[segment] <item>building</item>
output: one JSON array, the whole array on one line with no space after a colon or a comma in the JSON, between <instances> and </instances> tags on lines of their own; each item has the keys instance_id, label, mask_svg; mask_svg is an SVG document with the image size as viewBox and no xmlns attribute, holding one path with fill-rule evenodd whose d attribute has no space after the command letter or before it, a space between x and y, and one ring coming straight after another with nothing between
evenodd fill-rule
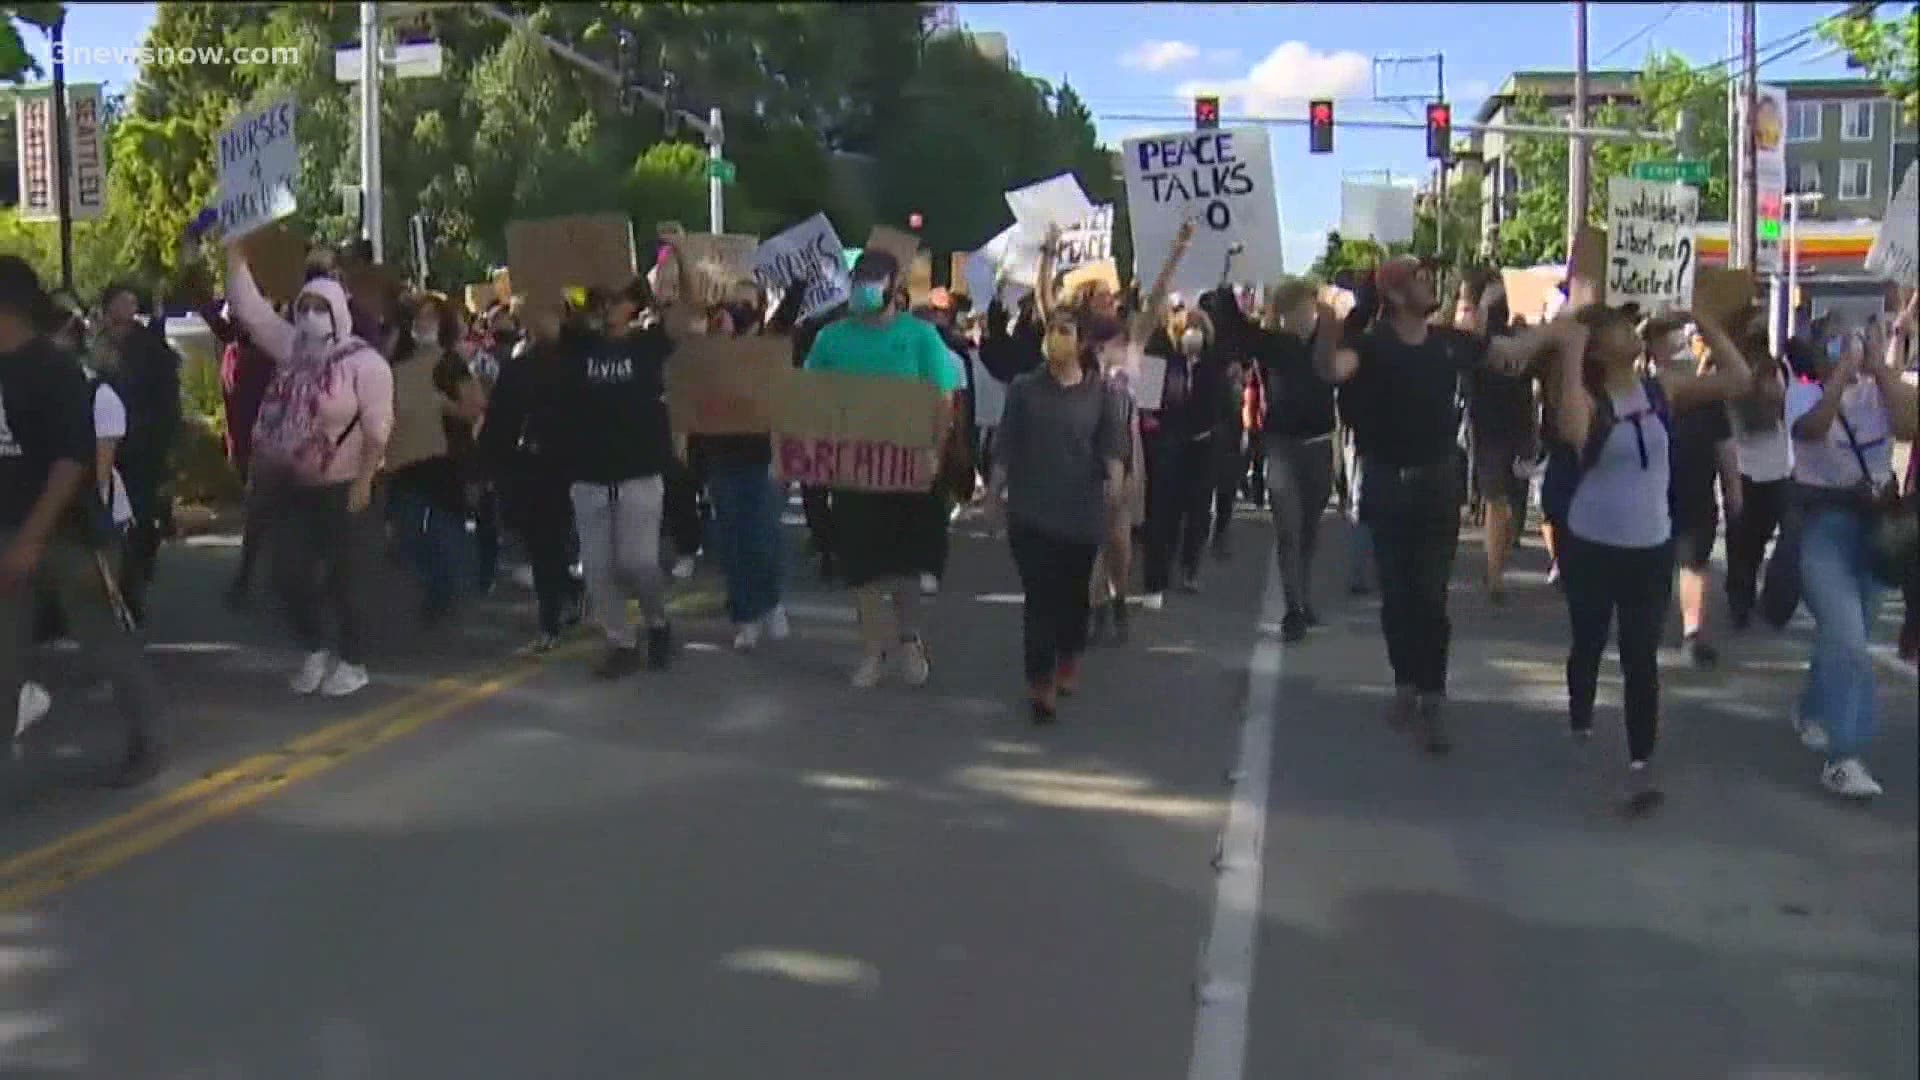
<instances>
[{"instance_id":1,"label":"building","mask_svg":"<svg viewBox=\"0 0 1920 1080\"><path fill-rule=\"evenodd\" d=\"M1816 193L1822 196L1817 206L1803 210L1803 218L1818 221L1878 221L1907 167L1914 163L1920 143L1913 117L1901 117L1901 110L1875 81L1863 79L1827 79L1823 80L1782 80L1769 83L1784 90L1788 100L1785 134L1788 191L1795 194Z\"/></svg>"},{"instance_id":2,"label":"building","mask_svg":"<svg viewBox=\"0 0 1920 1080\"><path fill-rule=\"evenodd\" d=\"M1574 76L1572 71L1515 71L1482 104L1475 116L1476 124L1508 124L1521 122L1516 113L1516 104L1536 97L1557 123L1565 123L1572 114ZM1481 197L1481 233L1484 245L1490 247L1497 242L1499 223L1512 213L1519 179L1508 159L1511 140L1497 133L1474 132L1468 140L1465 153L1477 156ZM1590 109L1606 104L1637 105L1637 70L1597 70L1588 72L1588 99Z\"/></svg>"}]
</instances>

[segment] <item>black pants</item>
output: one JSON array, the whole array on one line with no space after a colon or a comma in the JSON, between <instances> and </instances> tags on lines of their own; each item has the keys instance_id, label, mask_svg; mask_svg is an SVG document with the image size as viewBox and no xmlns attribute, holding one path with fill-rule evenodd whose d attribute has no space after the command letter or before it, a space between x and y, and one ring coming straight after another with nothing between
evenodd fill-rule
<instances>
[{"instance_id":1,"label":"black pants","mask_svg":"<svg viewBox=\"0 0 1920 1080\"><path fill-rule=\"evenodd\" d=\"M823 487L804 486L801 491L804 516L815 553L824 558L832 558L834 554L834 534L831 510L830 490Z\"/></svg>"},{"instance_id":2,"label":"black pants","mask_svg":"<svg viewBox=\"0 0 1920 1080\"><path fill-rule=\"evenodd\" d=\"M272 489L268 509L273 536L270 544L275 580L300 647L309 653L329 649L324 618L330 608L338 632L331 650L343 663L360 664L364 629L355 564L354 516L348 513L349 483L313 486L278 483Z\"/></svg>"},{"instance_id":3,"label":"black pants","mask_svg":"<svg viewBox=\"0 0 1920 1080\"><path fill-rule=\"evenodd\" d=\"M500 502L494 484L485 484L480 489L472 509L475 531L474 563L476 588L483 593L492 589L496 581L501 555Z\"/></svg>"},{"instance_id":4,"label":"black pants","mask_svg":"<svg viewBox=\"0 0 1920 1080\"><path fill-rule=\"evenodd\" d=\"M146 616L146 597L155 574L158 553L171 509L169 503L159 491L159 478L142 476L137 471L131 474L123 473L133 517L120 563L119 582L124 602L137 621L144 623Z\"/></svg>"},{"instance_id":5,"label":"black pants","mask_svg":"<svg viewBox=\"0 0 1920 1080\"><path fill-rule=\"evenodd\" d=\"M1447 594L1459 537L1459 502L1463 480L1454 461L1406 470L1366 462L1360 514L1373 539L1381 602L1381 624L1396 687L1410 689L1422 695L1439 696L1445 694L1448 671L1451 625L1447 610Z\"/></svg>"},{"instance_id":6,"label":"black pants","mask_svg":"<svg viewBox=\"0 0 1920 1080\"><path fill-rule=\"evenodd\" d=\"M676 558L692 557L701 550L704 524L699 495L703 480L694 468L677 460L670 462L664 474L665 494L664 510L665 528Z\"/></svg>"},{"instance_id":7,"label":"black pants","mask_svg":"<svg viewBox=\"0 0 1920 1080\"><path fill-rule=\"evenodd\" d=\"M503 492L505 516L525 546L534 582L539 629L542 634L559 635L569 607L580 602L580 585L569 572L576 551L573 507L568 483L558 478L534 477L517 479Z\"/></svg>"},{"instance_id":8,"label":"black pants","mask_svg":"<svg viewBox=\"0 0 1920 1080\"><path fill-rule=\"evenodd\" d=\"M1730 609L1736 621L1744 622L1754 608L1767 546L1781 525L1790 483L1787 479L1763 483L1742 479L1743 505L1741 514L1729 520L1727 527L1727 569L1726 590Z\"/></svg>"},{"instance_id":9,"label":"black pants","mask_svg":"<svg viewBox=\"0 0 1920 1080\"><path fill-rule=\"evenodd\" d=\"M1249 433L1247 449L1245 453L1243 486L1245 495L1258 509L1267 506L1267 454L1264 436L1257 432Z\"/></svg>"},{"instance_id":10,"label":"black pants","mask_svg":"<svg viewBox=\"0 0 1920 1080\"><path fill-rule=\"evenodd\" d=\"M1658 648L1670 605L1675 557L1672 542L1653 548L1623 548L1594 543L1564 531L1560 540L1560 563L1572 630L1572 644L1566 667L1571 725L1578 731L1592 728L1599 669L1616 610L1619 624L1618 643L1624 686L1624 712L1632 761L1648 761L1657 740L1659 699Z\"/></svg>"},{"instance_id":11,"label":"black pants","mask_svg":"<svg viewBox=\"0 0 1920 1080\"><path fill-rule=\"evenodd\" d=\"M1213 504L1212 536L1217 543L1223 543L1226 539L1246 474L1246 459L1241 433L1236 427L1215 434L1215 486Z\"/></svg>"},{"instance_id":12,"label":"black pants","mask_svg":"<svg viewBox=\"0 0 1920 1080\"><path fill-rule=\"evenodd\" d=\"M1091 572L1098 545L1061 539L1016 521L1009 524L1009 541L1025 594L1023 613L1024 669L1029 684L1051 676L1061 662L1071 660L1085 651L1088 633Z\"/></svg>"},{"instance_id":13,"label":"black pants","mask_svg":"<svg viewBox=\"0 0 1920 1080\"><path fill-rule=\"evenodd\" d=\"M1158 593L1167 590L1176 553L1185 572L1196 575L1210 532L1210 518L1215 492L1216 463L1214 438L1195 441L1183 435L1162 435L1152 464L1154 481L1148 487L1147 548L1144 572L1146 593Z\"/></svg>"}]
</instances>

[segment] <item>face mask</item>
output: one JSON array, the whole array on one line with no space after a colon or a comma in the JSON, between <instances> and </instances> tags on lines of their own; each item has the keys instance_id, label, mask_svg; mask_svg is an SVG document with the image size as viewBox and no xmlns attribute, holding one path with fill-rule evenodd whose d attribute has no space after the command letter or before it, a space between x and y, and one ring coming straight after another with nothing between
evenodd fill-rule
<instances>
[{"instance_id":1,"label":"face mask","mask_svg":"<svg viewBox=\"0 0 1920 1080\"><path fill-rule=\"evenodd\" d=\"M331 338L334 333L333 321L330 312L309 310L301 312L298 317L298 328L304 334L318 338Z\"/></svg>"},{"instance_id":2,"label":"face mask","mask_svg":"<svg viewBox=\"0 0 1920 1080\"><path fill-rule=\"evenodd\" d=\"M852 290L849 306L855 313L865 315L877 313L885 306L886 294L884 283L870 282L860 282L855 284Z\"/></svg>"},{"instance_id":3,"label":"face mask","mask_svg":"<svg viewBox=\"0 0 1920 1080\"><path fill-rule=\"evenodd\" d=\"M1183 352L1190 356L1199 353L1204 345L1204 335L1202 331L1189 329L1182 334L1180 341Z\"/></svg>"}]
</instances>

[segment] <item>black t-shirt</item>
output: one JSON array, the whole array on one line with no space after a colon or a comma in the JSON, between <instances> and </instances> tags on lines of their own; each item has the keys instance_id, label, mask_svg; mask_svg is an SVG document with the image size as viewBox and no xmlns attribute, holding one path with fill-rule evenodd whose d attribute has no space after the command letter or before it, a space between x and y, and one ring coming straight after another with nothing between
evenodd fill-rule
<instances>
[{"instance_id":1,"label":"black t-shirt","mask_svg":"<svg viewBox=\"0 0 1920 1080\"><path fill-rule=\"evenodd\" d=\"M1519 452L1529 452L1535 445L1535 409L1531 376L1510 375L1480 367L1468 374L1469 416L1478 445L1507 447Z\"/></svg>"},{"instance_id":2,"label":"black t-shirt","mask_svg":"<svg viewBox=\"0 0 1920 1080\"><path fill-rule=\"evenodd\" d=\"M1460 376L1481 366L1487 343L1471 334L1449 328L1428 327L1424 341L1416 345L1403 342L1383 320L1361 336L1355 346L1360 360L1357 372L1340 388L1340 411L1354 430L1359 453L1370 464L1407 469L1451 461L1458 450Z\"/></svg>"},{"instance_id":3,"label":"black t-shirt","mask_svg":"<svg viewBox=\"0 0 1920 1080\"><path fill-rule=\"evenodd\" d=\"M1718 472L1717 446L1733 437L1727 409L1722 404L1714 403L1673 414L1670 444L1671 506L1676 524L1687 525L1709 520L1716 514L1715 483Z\"/></svg>"},{"instance_id":4,"label":"black t-shirt","mask_svg":"<svg viewBox=\"0 0 1920 1080\"><path fill-rule=\"evenodd\" d=\"M662 474L672 457L672 438L665 397L664 365L674 346L663 327L656 325L618 337L584 334L564 344L560 362L564 371L559 414L565 424L560 431L567 477L574 482L612 484Z\"/></svg>"},{"instance_id":5,"label":"black t-shirt","mask_svg":"<svg viewBox=\"0 0 1920 1080\"><path fill-rule=\"evenodd\" d=\"M44 491L53 463L67 459L89 467L94 459L95 439L92 418L92 395L87 378L77 363L41 337L16 352L0 355L0 529L12 530L23 524Z\"/></svg>"},{"instance_id":6,"label":"black t-shirt","mask_svg":"<svg viewBox=\"0 0 1920 1080\"><path fill-rule=\"evenodd\" d=\"M1263 430L1270 438L1307 439L1329 434L1335 426L1335 388L1320 377L1312 364L1313 342L1285 333L1252 326L1249 332L1247 346L1263 372L1266 406Z\"/></svg>"}]
</instances>

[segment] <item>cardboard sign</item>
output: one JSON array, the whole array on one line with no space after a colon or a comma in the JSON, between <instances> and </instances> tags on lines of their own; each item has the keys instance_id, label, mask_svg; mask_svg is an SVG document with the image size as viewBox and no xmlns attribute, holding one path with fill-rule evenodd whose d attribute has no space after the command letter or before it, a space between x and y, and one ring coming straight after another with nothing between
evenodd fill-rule
<instances>
[{"instance_id":1,"label":"cardboard sign","mask_svg":"<svg viewBox=\"0 0 1920 1080\"><path fill-rule=\"evenodd\" d=\"M678 238L676 242L680 252L692 297L705 305L724 302L738 283L754 281L754 256L761 243L757 236L725 234L688 234Z\"/></svg>"},{"instance_id":2,"label":"cardboard sign","mask_svg":"<svg viewBox=\"0 0 1920 1080\"><path fill-rule=\"evenodd\" d=\"M308 241L289 222L275 222L251 231L237 242L258 288L269 300L279 303L291 303L298 295L305 282Z\"/></svg>"},{"instance_id":3,"label":"cardboard sign","mask_svg":"<svg viewBox=\"0 0 1920 1080\"><path fill-rule=\"evenodd\" d=\"M1501 273L1510 318L1524 321L1529 325L1537 325L1545 321L1551 297L1557 290L1562 274L1535 268L1523 269L1503 269Z\"/></svg>"},{"instance_id":4,"label":"cardboard sign","mask_svg":"<svg viewBox=\"0 0 1920 1080\"><path fill-rule=\"evenodd\" d=\"M1123 162L1135 257L1136 279L1153 282L1172 251L1174 238L1184 220L1194 220L1197 229L1169 288L1196 296L1219 284L1232 244L1242 244L1242 251L1230 261L1235 280L1276 281L1284 271L1277 201L1267 132L1260 128L1233 128L1172 133L1128 140L1123 145Z\"/></svg>"},{"instance_id":5,"label":"cardboard sign","mask_svg":"<svg viewBox=\"0 0 1920 1080\"><path fill-rule=\"evenodd\" d=\"M259 108L242 113L220 132L215 143L219 224L224 241L231 243L268 224L298 210L296 191L300 168L296 131L296 106L294 96L289 95Z\"/></svg>"},{"instance_id":6,"label":"cardboard sign","mask_svg":"<svg viewBox=\"0 0 1920 1080\"><path fill-rule=\"evenodd\" d=\"M1695 275L1694 294L1690 307L1698 315L1737 334L1739 329L1730 321L1749 308L1758 293L1754 275L1748 270L1719 267L1700 267Z\"/></svg>"},{"instance_id":7,"label":"cardboard sign","mask_svg":"<svg viewBox=\"0 0 1920 1080\"><path fill-rule=\"evenodd\" d=\"M792 341L782 337L689 335L680 337L666 366L665 379L670 418L676 434L709 435L751 435L768 433L775 427L777 403L791 396L788 383L795 373L792 363Z\"/></svg>"},{"instance_id":8,"label":"cardboard sign","mask_svg":"<svg viewBox=\"0 0 1920 1080\"><path fill-rule=\"evenodd\" d=\"M873 492L920 493L930 489L937 469L934 453L939 433L934 425L941 396L933 386L922 381L827 372L795 371L788 381L775 418L774 452L779 479L830 488Z\"/></svg>"},{"instance_id":9,"label":"cardboard sign","mask_svg":"<svg viewBox=\"0 0 1920 1080\"><path fill-rule=\"evenodd\" d=\"M569 287L617 289L630 284L637 275L633 232L630 220L622 213L604 213L510 222L506 233L511 284L535 303L559 301Z\"/></svg>"},{"instance_id":10,"label":"cardboard sign","mask_svg":"<svg viewBox=\"0 0 1920 1080\"><path fill-rule=\"evenodd\" d=\"M911 262L908 277L908 287L911 304L918 305L925 301L933 290L932 257L927 253L921 253Z\"/></svg>"},{"instance_id":11,"label":"cardboard sign","mask_svg":"<svg viewBox=\"0 0 1920 1080\"><path fill-rule=\"evenodd\" d=\"M967 275L967 268L971 253L957 252L950 255L949 274L949 291L957 295L973 296L972 290Z\"/></svg>"},{"instance_id":12,"label":"cardboard sign","mask_svg":"<svg viewBox=\"0 0 1920 1080\"><path fill-rule=\"evenodd\" d=\"M1584 225L1576 236L1574 247L1569 257L1567 304L1576 308L1606 300L1607 244L1607 232Z\"/></svg>"},{"instance_id":13,"label":"cardboard sign","mask_svg":"<svg viewBox=\"0 0 1920 1080\"><path fill-rule=\"evenodd\" d=\"M1607 303L1614 305L1638 304L1645 315L1689 307L1692 301L1699 194L1693 186L1616 177L1609 181Z\"/></svg>"},{"instance_id":14,"label":"cardboard sign","mask_svg":"<svg viewBox=\"0 0 1920 1080\"><path fill-rule=\"evenodd\" d=\"M883 225L875 225L867 240L864 250L877 250L886 252L894 256L903 271L908 270L913 266L919 251L919 239L912 234Z\"/></svg>"},{"instance_id":15,"label":"cardboard sign","mask_svg":"<svg viewBox=\"0 0 1920 1080\"><path fill-rule=\"evenodd\" d=\"M1017 223L1029 231L1044 235L1048 228L1057 225L1063 230L1092 217L1095 210L1074 174L1065 172L1031 185L1006 192L1004 198Z\"/></svg>"},{"instance_id":16,"label":"cardboard sign","mask_svg":"<svg viewBox=\"0 0 1920 1080\"><path fill-rule=\"evenodd\" d=\"M484 312L492 306L495 296L494 288L490 281L465 285L463 292L465 302L469 311L476 313Z\"/></svg>"},{"instance_id":17,"label":"cardboard sign","mask_svg":"<svg viewBox=\"0 0 1920 1080\"><path fill-rule=\"evenodd\" d=\"M1898 190L1888 204L1865 263L1865 270L1879 277L1910 287L1916 285L1916 267L1920 262L1920 187L1920 177L1915 164L1910 163Z\"/></svg>"},{"instance_id":18,"label":"cardboard sign","mask_svg":"<svg viewBox=\"0 0 1920 1080\"><path fill-rule=\"evenodd\" d=\"M806 290L800 306L800 318L811 318L846 302L850 294L850 281L841 242L830 221L822 212L762 243L753 255L752 273L760 288L770 294L784 294L795 287Z\"/></svg>"},{"instance_id":19,"label":"cardboard sign","mask_svg":"<svg viewBox=\"0 0 1920 1080\"><path fill-rule=\"evenodd\" d=\"M1060 250L1056 258L1056 271L1070 271L1086 266L1112 260L1112 235L1114 208L1111 204L1104 204L1093 209L1092 214L1071 224L1062 231Z\"/></svg>"}]
</instances>

